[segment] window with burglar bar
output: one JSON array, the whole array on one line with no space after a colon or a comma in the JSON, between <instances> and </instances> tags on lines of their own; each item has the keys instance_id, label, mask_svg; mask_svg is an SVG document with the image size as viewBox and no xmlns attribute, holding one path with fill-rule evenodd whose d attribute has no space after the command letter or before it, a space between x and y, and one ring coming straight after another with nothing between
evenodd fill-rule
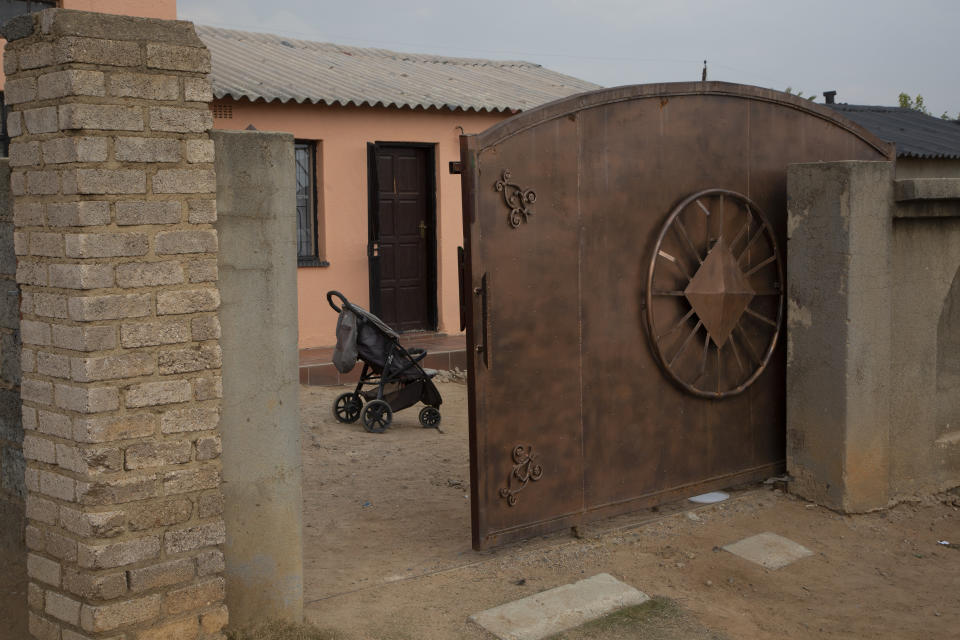
<instances>
[{"instance_id":1,"label":"window with burglar bar","mask_svg":"<svg viewBox=\"0 0 960 640\"><path fill-rule=\"evenodd\" d=\"M317 175L317 143L308 141L296 141L295 149L298 262L298 266L327 266L321 255L318 230Z\"/></svg>"}]
</instances>

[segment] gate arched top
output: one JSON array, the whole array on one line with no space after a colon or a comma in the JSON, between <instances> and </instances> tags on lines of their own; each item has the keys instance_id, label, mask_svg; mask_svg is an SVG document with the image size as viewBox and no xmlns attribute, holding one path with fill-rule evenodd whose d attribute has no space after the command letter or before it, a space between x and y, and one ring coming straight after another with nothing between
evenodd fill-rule
<instances>
[{"instance_id":1,"label":"gate arched top","mask_svg":"<svg viewBox=\"0 0 960 640\"><path fill-rule=\"evenodd\" d=\"M866 129L825 106L782 92L750 85L714 81L704 82L687 82L628 85L582 93L548 103L510 118L475 136L476 149L482 150L547 121L573 115L579 112L615 103L654 98L666 99L679 96L723 96L777 104L806 113L813 117L827 121L848 132L876 150L888 159L893 160L895 156L894 146L883 141Z\"/></svg>"}]
</instances>

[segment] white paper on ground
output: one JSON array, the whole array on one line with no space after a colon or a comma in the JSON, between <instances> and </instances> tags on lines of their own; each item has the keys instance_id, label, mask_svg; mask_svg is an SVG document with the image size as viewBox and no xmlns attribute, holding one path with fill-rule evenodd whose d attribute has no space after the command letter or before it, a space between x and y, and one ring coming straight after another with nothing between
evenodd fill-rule
<instances>
[{"instance_id":1,"label":"white paper on ground","mask_svg":"<svg viewBox=\"0 0 960 640\"><path fill-rule=\"evenodd\" d=\"M710 504L723 501L729 498L729 494L724 492L716 491L703 494L689 498L689 501L702 504Z\"/></svg>"}]
</instances>

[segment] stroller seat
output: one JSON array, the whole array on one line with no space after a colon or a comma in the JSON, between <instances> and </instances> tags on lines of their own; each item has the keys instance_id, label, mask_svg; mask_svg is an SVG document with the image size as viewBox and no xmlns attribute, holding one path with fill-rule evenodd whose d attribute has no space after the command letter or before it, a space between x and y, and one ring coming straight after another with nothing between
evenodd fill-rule
<instances>
[{"instance_id":1,"label":"stroller seat","mask_svg":"<svg viewBox=\"0 0 960 640\"><path fill-rule=\"evenodd\" d=\"M335 367L342 373L350 373L359 358L363 363L363 368L355 391L342 394L334 401L333 414L339 422L352 423L360 419L367 432L383 433L392 421L392 414L420 402L425 405L418 418L424 428L439 428L441 416L438 408L443 400L432 380L439 372L433 369L425 369L418 364L428 355L424 349L412 348L408 350L401 346L398 334L374 314L349 302L340 292L330 290L327 294L328 303L339 315L337 326L337 343L333 358ZM339 298L341 305L338 309L333 297ZM363 386L375 387L363 392Z\"/></svg>"}]
</instances>

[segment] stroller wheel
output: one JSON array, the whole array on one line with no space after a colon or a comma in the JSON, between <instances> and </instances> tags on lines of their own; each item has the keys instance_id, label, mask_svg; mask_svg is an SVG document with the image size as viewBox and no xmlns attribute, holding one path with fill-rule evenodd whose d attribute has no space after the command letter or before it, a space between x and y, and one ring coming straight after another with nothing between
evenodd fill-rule
<instances>
[{"instance_id":1,"label":"stroller wheel","mask_svg":"<svg viewBox=\"0 0 960 640\"><path fill-rule=\"evenodd\" d=\"M419 414L419 421L424 428L439 428L441 417L439 410L434 407L428 406L422 409Z\"/></svg>"},{"instance_id":2,"label":"stroller wheel","mask_svg":"<svg viewBox=\"0 0 960 640\"><path fill-rule=\"evenodd\" d=\"M336 420L342 423L355 423L360 416L363 406L363 402L359 394L349 392L339 395L336 399L333 406L333 413Z\"/></svg>"},{"instance_id":3,"label":"stroller wheel","mask_svg":"<svg viewBox=\"0 0 960 640\"><path fill-rule=\"evenodd\" d=\"M371 433L383 433L390 424L392 420L392 410L387 402L380 400L373 400L364 407L362 413L362 422L365 430Z\"/></svg>"}]
</instances>

